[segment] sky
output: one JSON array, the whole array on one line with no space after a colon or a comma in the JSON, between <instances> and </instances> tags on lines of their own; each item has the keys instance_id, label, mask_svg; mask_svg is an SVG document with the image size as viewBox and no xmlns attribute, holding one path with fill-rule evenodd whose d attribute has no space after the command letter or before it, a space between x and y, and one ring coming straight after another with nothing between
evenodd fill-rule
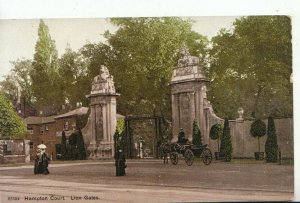
<instances>
[{"instance_id":1,"label":"sky","mask_svg":"<svg viewBox=\"0 0 300 203\"><path fill-rule=\"evenodd\" d=\"M2 80L4 75L7 75L13 67L10 61L14 61L18 59L32 59L35 51L35 45L38 39L37 32L39 23L39 19L2 19L0 22L0 80ZM113 32L117 30L117 27L112 25L107 18L90 18L88 19L44 19L44 21L49 28L50 34L52 39L54 40L60 57L64 53L68 43L73 50L77 50L88 42L104 42L103 34L105 30L109 30ZM210 38L216 35L221 28L230 28L236 17L193 17L193 30Z\"/></svg>"}]
</instances>

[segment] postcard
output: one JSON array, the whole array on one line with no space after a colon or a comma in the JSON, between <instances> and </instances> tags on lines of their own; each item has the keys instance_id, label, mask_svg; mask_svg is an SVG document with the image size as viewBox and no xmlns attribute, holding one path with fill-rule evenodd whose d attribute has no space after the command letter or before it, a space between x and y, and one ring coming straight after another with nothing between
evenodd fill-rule
<instances>
[{"instance_id":1,"label":"postcard","mask_svg":"<svg viewBox=\"0 0 300 203\"><path fill-rule=\"evenodd\" d=\"M88 5L78 1L77 5L60 3L67 13L60 13L57 2L48 3L50 10L58 9L55 15L36 2L31 2L32 9L25 7L16 12L10 7L12 3L3 3L0 18L0 179L0 202L195 202L254 201L292 201L298 199L297 184L297 137L296 113L297 91L297 60L294 56L297 51L297 28L292 6L300 6L292 1L282 8L281 1L260 10L253 5L253 13L245 11L245 6L239 5L234 12L231 5L202 4L194 1L183 4L179 0L172 4L121 2Z\"/></svg>"}]
</instances>

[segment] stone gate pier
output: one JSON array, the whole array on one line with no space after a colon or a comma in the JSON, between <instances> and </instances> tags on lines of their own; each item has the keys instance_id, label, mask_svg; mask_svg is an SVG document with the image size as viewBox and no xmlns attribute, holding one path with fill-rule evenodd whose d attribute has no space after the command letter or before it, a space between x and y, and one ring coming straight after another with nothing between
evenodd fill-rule
<instances>
[{"instance_id":1,"label":"stone gate pier","mask_svg":"<svg viewBox=\"0 0 300 203\"><path fill-rule=\"evenodd\" d=\"M207 84L209 83L209 79L205 76L202 65L198 57L190 56L189 51L185 47L180 50L181 57L178 61L177 66L173 69L173 73L171 81L172 121L172 131L173 135L172 142L176 142L180 128L184 129L186 138L192 141L193 123L196 119L200 127L203 143L208 144L212 152L219 152L218 144L217 140L213 140L209 138L209 133L212 126L218 123L224 123L224 120L218 117L214 112L211 104L207 99ZM230 133L233 149L232 156L236 158L254 158L254 152L257 151L257 139L253 138L250 133L251 124L254 120L243 120L241 108L238 111L239 117L235 120L229 120ZM294 149L293 145L294 141L293 130L293 118L279 118L274 120L275 124L278 144L284 158L294 158ZM267 136L261 138L261 144L260 148L264 151L265 144ZM267 120L263 121L267 124Z\"/></svg>"},{"instance_id":2,"label":"stone gate pier","mask_svg":"<svg viewBox=\"0 0 300 203\"><path fill-rule=\"evenodd\" d=\"M87 147L89 154L89 159L108 159L114 157L114 141L113 136L115 132L117 120L116 107L116 98L120 95L116 93L113 78L109 73L108 68L102 65L100 68L100 74L94 78L92 85L92 89L90 95L86 96L90 99L90 113L89 118L87 124L83 130L82 129Z\"/></svg>"},{"instance_id":3,"label":"stone gate pier","mask_svg":"<svg viewBox=\"0 0 300 203\"><path fill-rule=\"evenodd\" d=\"M221 123L223 120L215 115L211 105L207 98L206 94L207 90L206 86L209 80L205 75L201 64L199 58L194 56L190 56L188 49L185 47L183 47L180 52L181 56L176 67L173 69L173 73L171 81L172 121L172 127L173 137L172 142L176 142L177 138L180 128L184 129L186 136L191 142L192 140L193 123L196 119L200 127L200 128L204 143L208 143L209 139L209 131L212 125L217 123Z\"/></svg>"}]
</instances>

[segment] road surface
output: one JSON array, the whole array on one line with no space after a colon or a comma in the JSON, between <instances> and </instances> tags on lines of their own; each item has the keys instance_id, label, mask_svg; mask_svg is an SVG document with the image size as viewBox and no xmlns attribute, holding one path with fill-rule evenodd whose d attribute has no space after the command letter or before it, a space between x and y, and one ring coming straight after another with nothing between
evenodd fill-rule
<instances>
[{"instance_id":1,"label":"road surface","mask_svg":"<svg viewBox=\"0 0 300 203\"><path fill-rule=\"evenodd\" d=\"M293 165L259 164L239 164L219 162L213 162L207 167L203 163L197 162L191 166L187 166L181 159L178 165L163 164L161 160L128 160L125 177L116 177L114 162L110 161L100 162L72 163L64 162L64 164L49 164L50 175L33 175L33 165L14 167L0 167L0 189L1 203L12 202L83 202L174 202L241 201L286 201L293 200L293 181L294 177Z\"/></svg>"}]
</instances>

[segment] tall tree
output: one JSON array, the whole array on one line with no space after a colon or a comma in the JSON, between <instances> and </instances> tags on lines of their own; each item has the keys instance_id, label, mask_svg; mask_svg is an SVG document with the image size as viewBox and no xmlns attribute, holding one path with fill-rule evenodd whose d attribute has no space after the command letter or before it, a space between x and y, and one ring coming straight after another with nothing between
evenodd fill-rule
<instances>
[{"instance_id":1,"label":"tall tree","mask_svg":"<svg viewBox=\"0 0 300 203\"><path fill-rule=\"evenodd\" d=\"M5 139L10 138L10 139L17 138L24 138L26 134L27 131L25 123L23 121L17 114L14 110L12 104L4 94L0 93L0 137L1 139Z\"/></svg>"},{"instance_id":2,"label":"tall tree","mask_svg":"<svg viewBox=\"0 0 300 203\"><path fill-rule=\"evenodd\" d=\"M211 139L216 140L217 140L218 146L218 153L220 149L220 148L219 144L221 136L222 136L223 130L223 125L218 123L218 124L213 125L210 130L210 134L209 135Z\"/></svg>"},{"instance_id":3,"label":"tall tree","mask_svg":"<svg viewBox=\"0 0 300 203\"><path fill-rule=\"evenodd\" d=\"M65 131L62 131L61 142L61 150L62 160L66 160L67 158L67 145Z\"/></svg>"},{"instance_id":4,"label":"tall tree","mask_svg":"<svg viewBox=\"0 0 300 203\"><path fill-rule=\"evenodd\" d=\"M77 136L77 141L78 155L78 159L81 160L85 160L87 157L86 149L85 148L83 136L81 131L80 129L76 132Z\"/></svg>"},{"instance_id":5,"label":"tall tree","mask_svg":"<svg viewBox=\"0 0 300 203\"><path fill-rule=\"evenodd\" d=\"M11 101L14 106L19 102L24 101L31 102L32 100L32 95L31 80L29 74L30 71L32 66L32 61L28 60L23 59L23 60L18 59L18 60L11 62L14 67L8 75L4 76L4 80L0 82L0 91L5 94L10 101ZM22 98L22 100L18 99Z\"/></svg>"},{"instance_id":6,"label":"tall tree","mask_svg":"<svg viewBox=\"0 0 300 203\"><path fill-rule=\"evenodd\" d=\"M261 119L256 119L252 124L251 123L250 132L253 137L257 137L258 141L258 152L260 152L260 143L259 138L264 136L266 133L266 125Z\"/></svg>"},{"instance_id":7,"label":"tall tree","mask_svg":"<svg viewBox=\"0 0 300 203\"><path fill-rule=\"evenodd\" d=\"M269 117L268 120L267 135L267 139L265 144L266 160L268 162L277 162L278 153L278 149L277 138L275 125L274 120L272 117Z\"/></svg>"},{"instance_id":8,"label":"tall tree","mask_svg":"<svg viewBox=\"0 0 300 203\"><path fill-rule=\"evenodd\" d=\"M32 86L33 94L36 100L36 104L38 108L42 110L48 114L55 113L61 106L64 102L63 100L62 93L59 81L57 52L54 40L52 40L50 35L48 26L44 22L43 20L40 20L38 31L38 40L35 47L35 51L34 58L30 75L32 82Z\"/></svg>"},{"instance_id":9,"label":"tall tree","mask_svg":"<svg viewBox=\"0 0 300 203\"><path fill-rule=\"evenodd\" d=\"M278 116L292 116L292 85L290 82L290 77L292 70L291 22L287 16L251 16L241 18L235 21L233 30L221 30L218 36L212 38L212 48L210 52L210 64L209 75L212 80L209 98L214 105L216 112L221 116L229 115L232 119L236 118L236 108L241 107L245 108L245 117L264 117L271 114Z\"/></svg>"},{"instance_id":10,"label":"tall tree","mask_svg":"<svg viewBox=\"0 0 300 203\"><path fill-rule=\"evenodd\" d=\"M89 94L90 90L91 83L90 79L87 74L86 62L80 52L76 52L71 49L68 45L64 53L59 60L59 71L60 80L59 80L63 98L70 106L75 107L78 102L82 102L86 106L88 101L85 96L85 95Z\"/></svg>"},{"instance_id":11,"label":"tall tree","mask_svg":"<svg viewBox=\"0 0 300 203\"><path fill-rule=\"evenodd\" d=\"M150 114L163 115L170 118L170 90L168 84L171 78L173 68L176 64L179 56L176 51L185 43L190 49L190 53L193 55L205 54L205 50L208 40L201 35L192 31L190 22L177 18L124 18L120 19L112 19L111 22L120 27L115 34L107 33L105 35L111 48L110 60L107 62L111 73L114 77L115 81L116 89L120 94L118 109L123 115L132 114Z\"/></svg>"},{"instance_id":12,"label":"tall tree","mask_svg":"<svg viewBox=\"0 0 300 203\"><path fill-rule=\"evenodd\" d=\"M220 151L222 158L226 161L231 161L232 155L232 150L233 152L232 145L232 144L230 132L229 122L228 118L225 118L224 124L223 133L221 137L221 142Z\"/></svg>"},{"instance_id":13,"label":"tall tree","mask_svg":"<svg viewBox=\"0 0 300 203\"><path fill-rule=\"evenodd\" d=\"M12 71L15 76L17 82L21 90L21 96L27 101L32 101L33 96L31 79L30 76L29 76L32 69L32 61L23 59L22 60L18 59L18 60L11 62L12 63L14 67L12 70Z\"/></svg>"},{"instance_id":14,"label":"tall tree","mask_svg":"<svg viewBox=\"0 0 300 203\"><path fill-rule=\"evenodd\" d=\"M6 96L11 102L15 104L18 98L18 85L16 81L16 77L12 74L10 74L5 76L4 75L4 80L0 81L0 92Z\"/></svg>"},{"instance_id":15,"label":"tall tree","mask_svg":"<svg viewBox=\"0 0 300 203\"><path fill-rule=\"evenodd\" d=\"M193 138L192 143L196 145L202 145L202 140L201 133L198 122L196 121L198 120L194 120L193 127Z\"/></svg>"}]
</instances>

